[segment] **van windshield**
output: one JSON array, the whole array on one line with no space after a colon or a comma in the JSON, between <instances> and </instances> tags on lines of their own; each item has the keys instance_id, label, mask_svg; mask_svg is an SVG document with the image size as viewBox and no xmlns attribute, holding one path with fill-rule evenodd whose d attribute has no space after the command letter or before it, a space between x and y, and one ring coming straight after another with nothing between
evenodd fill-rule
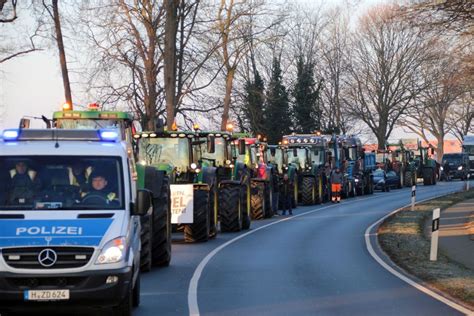
<instances>
[{"instance_id":1,"label":"van windshield","mask_svg":"<svg viewBox=\"0 0 474 316\"><path fill-rule=\"evenodd\" d=\"M45 210L50 209L73 210L124 209L124 190L122 172L122 166L120 157L70 156L0 156L0 210L23 210L32 209Z\"/></svg>"}]
</instances>

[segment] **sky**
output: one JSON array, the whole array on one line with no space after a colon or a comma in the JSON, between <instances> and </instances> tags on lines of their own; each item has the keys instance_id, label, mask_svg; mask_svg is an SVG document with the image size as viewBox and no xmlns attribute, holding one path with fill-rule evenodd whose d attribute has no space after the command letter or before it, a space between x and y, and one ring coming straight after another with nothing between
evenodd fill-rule
<instances>
[{"instance_id":1,"label":"sky","mask_svg":"<svg viewBox=\"0 0 474 316\"><path fill-rule=\"evenodd\" d=\"M53 111L59 110L64 100L64 96L63 87L57 54L54 46L51 49L39 52L35 52L0 64L0 130L7 128L17 127L20 119L24 116L42 116L51 117ZM361 2L360 12L371 5L382 2L384 0L366 0ZM44 123L40 120L31 120L31 127L44 127ZM396 130L393 135L396 137L414 136L406 135L402 130ZM331 4L342 3L342 0L332 0ZM75 100L80 100L80 95L74 99ZM303 2L309 2L306 0L300 0ZM90 99L90 103L96 101Z\"/></svg>"}]
</instances>

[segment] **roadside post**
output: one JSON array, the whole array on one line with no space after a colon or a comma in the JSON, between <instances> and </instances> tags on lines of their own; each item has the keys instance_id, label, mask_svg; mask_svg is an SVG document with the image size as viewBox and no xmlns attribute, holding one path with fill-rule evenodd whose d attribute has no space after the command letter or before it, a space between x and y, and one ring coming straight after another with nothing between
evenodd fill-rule
<instances>
[{"instance_id":1,"label":"roadside post","mask_svg":"<svg viewBox=\"0 0 474 316\"><path fill-rule=\"evenodd\" d=\"M414 185L412 186L411 197L411 211L414 211L416 198L416 185Z\"/></svg>"},{"instance_id":2,"label":"roadside post","mask_svg":"<svg viewBox=\"0 0 474 316\"><path fill-rule=\"evenodd\" d=\"M437 261L438 244L439 234L439 228L440 212L440 208L437 208L433 210L432 229L431 240L430 261Z\"/></svg>"},{"instance_id":3,"label":"roadside post","mask_svg":"<svg viewBox=\"0 0 474 316\"><path fill-rule=\"evenodd\" d=\"M469 191L470 183L470 173L468 173L467 176L466 186L464 187L466 187L466 191Z\"/></svg>"}]
</instances>

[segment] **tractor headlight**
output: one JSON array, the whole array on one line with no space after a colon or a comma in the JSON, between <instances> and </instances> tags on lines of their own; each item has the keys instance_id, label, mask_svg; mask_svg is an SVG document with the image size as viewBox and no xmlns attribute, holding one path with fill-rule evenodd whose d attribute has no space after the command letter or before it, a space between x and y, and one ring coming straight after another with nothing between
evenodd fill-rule
<instances>
[{"instance_id":1,"label":"tractor headlight","mask_svg":"<svg viewBox=\"0 0 474 316\"><path fill-rule=\"evenodd\" d=\"M231 160L227 160L224 162L228 165L231 165Z\"/></svg>"},{"instance_id":2,"label":"tractor headlight","mask_svg":"<svg viewBox=\"0 0 474 316\"><path fill-rule=\"evenodd\" d=\"M357 178L355 178L355 183L358 183L359 181L359 179Z\"/></svg>"},{"instance_id":3,"label":"tractor headlight","mask_svg":"<svg viewBox=\"0 0 474 316\"><path fill-rule=\"evenodd\" d=\"M445 169L441 166L440 169L442 171Z\"/></svg>"},{"instance_id":4,"label":"tractor headlight","mask_svg":"<svg viewBox=\"0 0 474 316\"><path fill-rule=\"evenodd\" d=\"M460 166L456 169L458 170L462 170L463 168L463 166Z\"/></svg>"},{"instance_id":5,"label":"tractor headlight","mask_svg":"<svg viewBox=\"0 0 474 316\"><path fill-rule=\"evenodd\" d=\"M192 168L190 169L194 169L193 170L197 168L197 164L195 163L191 163L190 167Z\"/></svg>"},{"instance_id":6,"label":"tractor headlight","mask_svg":"<svg viewBox=\"0 0 474 316\"><path fill-rule=\"evenodd\" d=\"M126 247L125 248L126 241L124 237L119 237L108 242L103 248L100 254L97 259L96 264L103 264L116 263L120 261L125 255L125 251Z\"/></svg>"}]
</instances>

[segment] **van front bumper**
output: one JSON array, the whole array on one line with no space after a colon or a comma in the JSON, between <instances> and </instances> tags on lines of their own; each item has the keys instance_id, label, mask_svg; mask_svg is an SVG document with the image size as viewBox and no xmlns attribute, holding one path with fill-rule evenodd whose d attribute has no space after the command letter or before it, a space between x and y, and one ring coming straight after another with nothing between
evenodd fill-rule
<instances>
[{"instance_id":1,"label":"van front bumper","mask_svg":"<svg viewBox=\"0 0 474 316\"><path fill-rule=\"evenodd\" d=\"M80 273L68 273L70 274L52 273L47 275L33 274L24 275L4 272L0 272L0 310L4 310L8 311L19 307L24 308L53 305L94 306L108 307L118 305L127 295L132 276L132 270L129 266L121 269L84 271ZM69 300L53 301L28 301L24 299L25 291L30 290L65 290L69 290L70 296ZM110 276L115 276L118 278L116 282L107 284L106 281Z\"/></svg>"}]
</instances>

